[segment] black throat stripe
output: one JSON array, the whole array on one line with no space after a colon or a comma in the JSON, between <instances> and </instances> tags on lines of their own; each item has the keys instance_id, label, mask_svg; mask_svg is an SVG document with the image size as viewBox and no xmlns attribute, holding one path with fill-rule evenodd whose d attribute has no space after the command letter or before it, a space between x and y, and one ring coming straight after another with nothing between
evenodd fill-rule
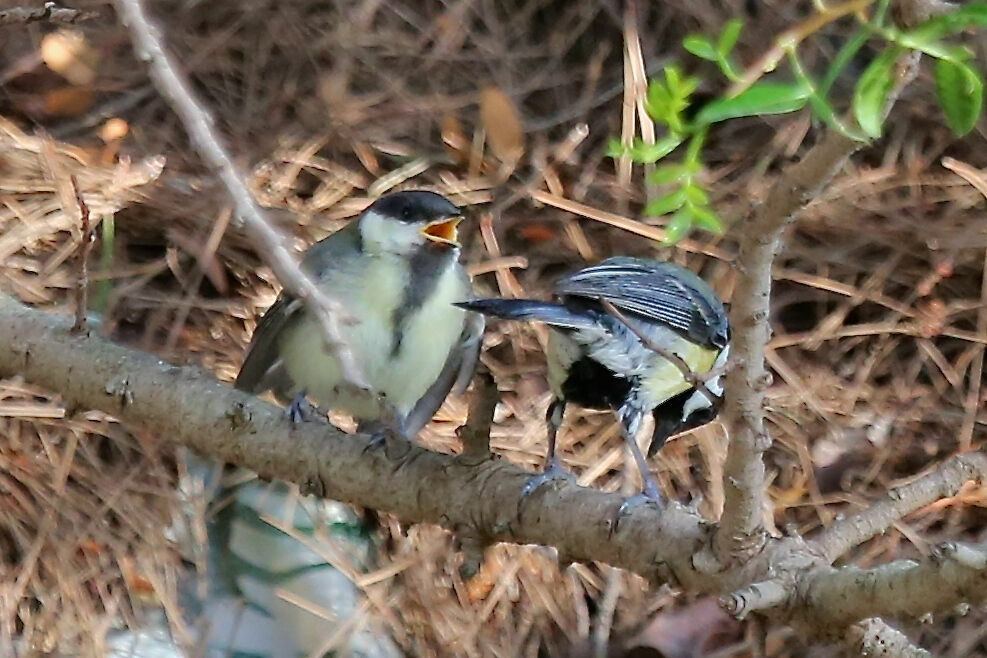
<instances>
[{"instance_id":1,"label":"black throat stripe","mask_svg":"<svg viewBox=\"0 0 987 658\"><path fill-rule=\"evenodd\" d=\"M394 357L401 349L407 323L411 316L434 291L442 275L457 256L457 251L445 245L427 243L414 253L409 264L409 274L400 304L395 308L392 318L392 337L389 356Z\"/></svg>"}]
</instances>

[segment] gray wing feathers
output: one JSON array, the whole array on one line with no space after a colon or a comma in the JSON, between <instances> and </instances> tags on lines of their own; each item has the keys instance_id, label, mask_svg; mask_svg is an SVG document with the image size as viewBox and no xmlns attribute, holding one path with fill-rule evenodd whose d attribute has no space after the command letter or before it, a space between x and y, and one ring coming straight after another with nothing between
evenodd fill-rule
<instances>
[{"instance_id":1,"label":"gray wing feathers","mask_svg":"<svg viewBox=\"0 0 987 658\"><path fill-rule=\"evenodd\" d=\"M725 341L726 327L726 313L720 300L708 285L691 271L671 263L623 257L609 259L595 266L588 267L558 281L554 290L559 297L573 296L594 300L605 299L618 308L664 324L697 340L713 346Z\"/></svg>"},{"instance_id":2,"label":"gray wing feathers","mask_svg":"<svg viewBox=\"0 0 987 658\"><path fill-rule=\"evenodd\" d=\"M485 324L483 316L478 313L469 313L459 341L450 352L443 368L438 377L419 400L404 421L404 433L409 438L414 438L432 418L450 392L460 393L468 387L477 363L482 343L482 337Z\"/></svg>"},{"instance_id":3,"label":"gray wing feathers","mask_svg":"<svg viewBox=\"0 0 987 658\"><path fill-rule=\"evenodd\" d=\"M237 389L255 393L260 392L268 388L275 388L274 380L279 378L277 373L279 366L278 341L284 328L290 323L295 320L303 305L300 301L282 292L274 303L261 318L256 328L243 363L235 383Z\"/></svg>"}]
</instances>

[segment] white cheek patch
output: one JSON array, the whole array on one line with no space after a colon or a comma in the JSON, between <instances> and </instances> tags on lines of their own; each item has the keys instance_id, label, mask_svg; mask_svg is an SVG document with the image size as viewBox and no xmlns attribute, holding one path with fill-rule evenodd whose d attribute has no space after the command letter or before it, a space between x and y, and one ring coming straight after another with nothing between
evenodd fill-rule
<instances>
[{"instance_id":1,"label":"white cheek patch","mask_svg":"<svg viewBox=\"0 0 987 658\"><path fill-rule=\"evenodd\" d=\"M712 403L702 391L697 390L687 399L683 409L681 419L684 422L696 411L711 407ZM718 397L722 397L724 389L723 384L723 372L706 381L705 384L710 393ZM726 363L729 355L730 347L728 344L717 357L712 367L712 370L721 370Z\"/></svg>"},{"instance_id":2,"label":"white cheek patch","mask_svg":"<svg viewBox=\"0 0 987 658\"><path fill-rule=\"evenodd\" d=\"M370 251L397 253L405 253L424 243L425 238L421 233L418 226L387 218L375 212L367 212L360 221L360 231L366 249Z\"/></svg>"}]
</instances>

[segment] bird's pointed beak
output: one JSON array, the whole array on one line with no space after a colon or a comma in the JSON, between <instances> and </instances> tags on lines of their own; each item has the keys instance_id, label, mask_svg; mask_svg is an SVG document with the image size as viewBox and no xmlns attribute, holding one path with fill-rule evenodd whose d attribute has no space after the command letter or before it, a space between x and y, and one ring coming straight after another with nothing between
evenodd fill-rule
<instances>
[{"instance_id":1,"label":"bird's pointed beak","mask_svg":"<svg viewBox=\"0 0 987 658\"><path fill-rule=\"evenodd\" d=\"M434 242L456 246L459 246L457 226L465 219L461 216L453 216L434 221L427 224L422 230L422 234L429 240Z\"/></svg>"}]
</instances>

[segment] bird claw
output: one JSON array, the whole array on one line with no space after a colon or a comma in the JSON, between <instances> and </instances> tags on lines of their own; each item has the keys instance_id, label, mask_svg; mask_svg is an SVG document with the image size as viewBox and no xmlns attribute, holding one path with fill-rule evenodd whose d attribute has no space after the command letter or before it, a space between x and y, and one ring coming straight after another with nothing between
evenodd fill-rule
<instances>
[{"instance_id":1,"label":"bird claw","mask_svg":"<svg viewBox=\"0 0 987 658\"><path fill-rule=\"evenodd\" d=\"M292 400L289 405L285 410L285 415L290 421L294 425L307 421L312 407L307 401L306 397L307 392L303 390L298 393Z\"/></svg>"},{"instance_id":2,"label":"bird claw","mask_svg":"<svg viewBox=\"0 0 987 658\"><path fill-rule=\"evenodd\" d=\"M523 488L521 494L522 500L530 496L537 489L547 482L554 480L573 480L573 475L566 471L560 462L553 459L545 470L541 473L530 478Z\"/></svg>"},{"instance_id":3,"label":"bird claw","mask_svg":"<svg viewBox=\"0 0 987 658\"><path fill-rule=\"evenodd\" d=\"M518 502L517 511L518 518L520 518L522 513L522 505L538 488L547 483L554 480L573 480L573 475L566 471L560 462L553 458L542 473L532 476L526 483L523 488Z\"/></svg>"},{"instance_id":4,"label":"bird claw","mask_svg":"<svg viewBox=\"0 0 987 658\"><path fill-rule=\"evenodd\" d=\"M386 430L381 430L371 434L369 441L364 449L364 453L384 447L387 444L388 434Z\"/></svg>"},{"instance_id":5,"label":"bird claw","mask_svg":"<svg viewBox=\"0 0 987 658\"><path fill-rule=\"evenodd\" d=\"M611 536L618 531L620 521L632 511L640 506L650 504L660 510L664 505L664 499L658 491L656 487L646 487L644 491L628 498L622 503L611 520L610 531Z\"/></svg>"}]
</instances>

